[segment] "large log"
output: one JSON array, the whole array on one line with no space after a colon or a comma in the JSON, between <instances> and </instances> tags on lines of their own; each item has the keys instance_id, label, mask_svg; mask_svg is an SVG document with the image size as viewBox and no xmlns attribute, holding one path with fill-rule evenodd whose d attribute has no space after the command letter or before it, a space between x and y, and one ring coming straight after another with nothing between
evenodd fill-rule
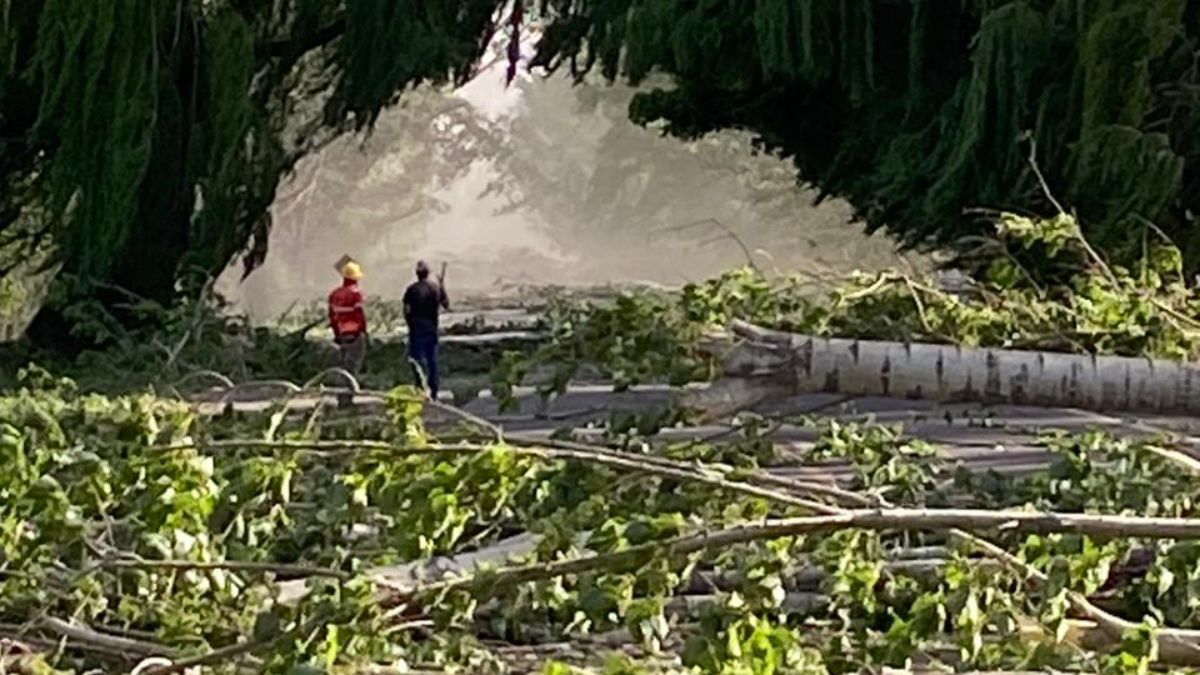
<instances>
[{"instance_id":1,"label":"large log","mask_svg":"<svg viewBox=\"0 0 1200 675\"><path fill-rule=\"evenodd\" d=\"M723 376L709 388L692 391L683 398L686 406L712 414L726 414L767 400L802 394L827 393L859 397L876 396L951 402L1024 405L1085 409L1094 411L1192 415L1200 414L1200 369L1193 364L1153 359L978 348L946 345L826 338L772 331L736 321L727 333L706 345L706 349L722 358Z\"/></svg>"}]
</instances>

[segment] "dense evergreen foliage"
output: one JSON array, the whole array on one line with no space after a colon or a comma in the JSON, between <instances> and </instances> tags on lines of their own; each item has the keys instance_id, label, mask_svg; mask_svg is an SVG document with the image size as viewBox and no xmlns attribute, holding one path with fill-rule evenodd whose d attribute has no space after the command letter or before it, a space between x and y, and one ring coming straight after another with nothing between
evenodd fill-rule
<instances>
[{"instance_id":1,"label":"dense evergreen foliage","mask_svg":"<svg viewBox=\"0 0 1200 675\"><path fill-rule=\"evenodd\" d=\"M5 234L37 241L52 239L69 274L112 282L148 298L169 298L182 280L187 285L220 271L241 252L252 269L265 252L270 206L280 180L300 158L340 131L365 126L409 84L424 80L465 79L494 34L494 0L392 0L252 2L180 0L98 0L94 2L12 0L0 4L0 177L0 226Z\"/></svg>"},{"instance_id":2,"label":"dense evergreen foliage","mask_svg":"<svg viewBox=\"0 0 1200 675\"><path fill-rule=\"evenodd\" d=\"M679 86L642 95L630 109L638 120L667 119L673 133L689 136L724 127L750 128L765 144L794 158L801 177L830 194L847 197L872 228L886 227L911 244L942 243L987 230L962 211L971 207L1047 210L1052 208L1028 163L1031 137L1051 191L1062 201L1076 206L1091 238L1111 253L1139 253L1146 222L1155 222L1182 244L1193 267L1200 249L1188 212L1198 210L1196 65L1200 3L1181 0L964 0L958 3L923 0L705 0L701 1L607 0L586 3L553 0L548 4L560 15L541 46L541 63L585 70L599 66L607 76L639 81L655 70L672 74Z\"/></svg>"},{"instance_id":3,"label":"dense evergreen foliage","mask_svg":"<svg viewBox=\"0 0 1200 675\"><path fill-rule=\"evenodd\" d=\"M1181 244L1191 267L1200 256L1200 240L1189 232L1200 188L1195 177L1198 73L1195 56L1200 2L1120 0L971 0L936 4L926 0L676 0L545 0L533 18L547 22L535 64L590 69L638 82L657 70L674 76L678 86L640 95L630 109L637 120L666 119L672 132L691 136L716 128L743 127L795 160L801 178L851 201L872 228L886 227L912 244L939 243L987 230L962 212L966 207L1047 210L1050 205L1027 160L1032 137L1051 192L1078 209L1091 239L1110 253L1140 253L1147 223L1154 222ZM345 130L365 127L411 83L467 78L494 36L511 21L500 0L387 0L251 2L228 0L103 0L92 2L6 0L0 13L0 246L13 237L54 243L68 275L100 279L160 301L218 271L241 253L250 270L263 259L275 188L299 158Z\"/></svg>"}]
</instances>

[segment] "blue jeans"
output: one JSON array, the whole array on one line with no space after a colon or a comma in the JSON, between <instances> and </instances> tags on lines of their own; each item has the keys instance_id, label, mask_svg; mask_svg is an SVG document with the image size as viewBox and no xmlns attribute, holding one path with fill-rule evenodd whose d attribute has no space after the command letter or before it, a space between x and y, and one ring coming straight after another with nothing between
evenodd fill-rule
<instances>
[{"instance_id":1,"label":"blue jeans","mask_svg":"<svg viewBox=\"0 0 1200 675\"><path fill-rule=\"evenodd\" d=\"M414 333L409 335L409 355L414 363L414 376L419 385L423 377L427 385L431 398L437 399L439 382L437 361L438 341L438 334Z\"/></svg>"}]
</instances>

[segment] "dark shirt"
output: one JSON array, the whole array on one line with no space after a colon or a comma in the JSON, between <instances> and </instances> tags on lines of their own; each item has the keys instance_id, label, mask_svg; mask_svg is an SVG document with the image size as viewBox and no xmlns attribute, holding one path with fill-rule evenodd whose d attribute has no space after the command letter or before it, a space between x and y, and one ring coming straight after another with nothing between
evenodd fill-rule
<instances>
[{"instance_id":1,"label":"dark shirt","mask_svg":"<svg viewBox=\"0 0 1200 675\"><path fill-rule=\"evenodd\" d=\"M407 288L403 298L405 309L405 316L410 334L436 335L438 327L439 308L448 308L448 299L444 290L438 283L430 280L421 280L414 283Z\"/></svg>"}]
</instances>

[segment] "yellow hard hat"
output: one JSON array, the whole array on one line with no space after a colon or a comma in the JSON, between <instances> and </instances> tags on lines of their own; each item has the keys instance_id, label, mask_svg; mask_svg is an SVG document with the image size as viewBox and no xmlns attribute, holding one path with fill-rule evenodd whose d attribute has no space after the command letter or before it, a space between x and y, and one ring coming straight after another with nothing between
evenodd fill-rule
<instances>
[{"instance_id":1,"label":"yellow hard hat","mask_svg":"<svg viewBox=\"0 0 1200 675\"><path fill-rule=\"evenodd\" d=\"M346 264L342 269L342 274L344 278L356 281L363 279L363 271L358 263L351 261Z\"/></svg>"}]
</instances>

